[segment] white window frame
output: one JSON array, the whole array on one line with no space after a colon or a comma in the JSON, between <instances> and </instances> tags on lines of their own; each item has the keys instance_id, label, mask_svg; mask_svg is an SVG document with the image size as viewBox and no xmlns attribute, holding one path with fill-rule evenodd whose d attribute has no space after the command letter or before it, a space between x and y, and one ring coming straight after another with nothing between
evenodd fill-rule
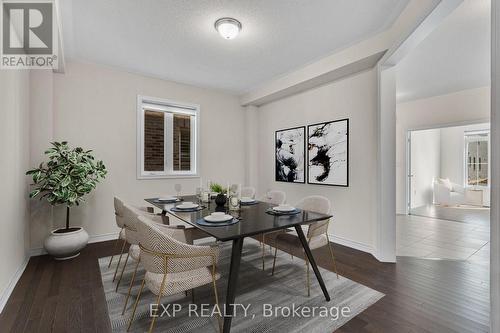
<instances>
[{"instance_id":1,"label":"white window frame","mask_svg":"<svg viewBox=\"0 0 500 333\"><path fill-rule=\"evenodd\" d=\"M476 130L474 131L468 131L464 132L464 171L463 175L464 177L464 188L477 189L486 189L490 188L491 182L491 135L490 130ZM484 141L488 142L488 186L480 185L469 185L468 182L468 143L473 140L468 137L472 137L475 135L483 135L487 133L487 137Z\"/></svg>"},{"instance_id":2,"label":"white window frame","mask_svg":"<svg viewBox=\"0 0 500 333\"><path fill-rule=\"evenodd\" d=\"M137 179L185 178L194 178L199 177L200 169L199 151L200 143L200 137L199 133L200 129L200 105L182 102L140 95L137 98ZM145 109L150 110L165 112L165 134L169 133L173 133L173 113L192 115L191 120L191 171L177 171L173 170L173 137L165 135L164 154L164 171L144 171L144 113Z\"/></svg>"}]
</instances>

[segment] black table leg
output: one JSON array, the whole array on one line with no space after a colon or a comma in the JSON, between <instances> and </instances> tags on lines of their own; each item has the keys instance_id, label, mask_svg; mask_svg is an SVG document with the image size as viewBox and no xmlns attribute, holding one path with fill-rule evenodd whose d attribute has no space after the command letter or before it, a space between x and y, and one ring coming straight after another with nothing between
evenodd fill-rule
<instances>
[{"instance_id":1,"label":"black table leg","mask_svg":"<svg viewBox=\"0 0 500 333\"><path fill-rule=\"evenodd\" d=\"M226 298L225 314L223 328L223 333L229 333L231 328L231 324L233 311L233 307L235 299L235 293L237 286L238 277L242 251L243 241L244 238L233 239L231 259Z\"/></svg>"},{"instance_id":2,"label":"black table leg","mask_svg":"<svg viewBox=\"0 0 500 333\"><path fill-rule=\"evenodd\" d=\"M296 225L298 226L295 226L296 231L304 249L306 255L320 285L324 295L326 299L326 301L330 301L330 297L323 280L321 275L316 264L313 256L310 249L307 241L305 237L302 229L300 225Z\"/></svg>"}]
</instances>

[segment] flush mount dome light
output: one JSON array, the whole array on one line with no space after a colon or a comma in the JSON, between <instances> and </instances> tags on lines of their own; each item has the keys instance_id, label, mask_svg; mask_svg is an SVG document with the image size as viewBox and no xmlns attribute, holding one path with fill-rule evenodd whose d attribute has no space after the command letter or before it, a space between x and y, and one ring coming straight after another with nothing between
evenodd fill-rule
<instances>
[{"instance_id":1,"label":"flush mount dome light","mask_svg":"<svg viewBox=\"0 0 500 333\"><path fill-rule=\"evenodd\" d=\"M225 17L227 18L222 18L218 19L215 23L215 28L224 39L234 39L239 33L242 27L241 23L237 20L233 18L229 18Z\"/></svg>"}]
</instances>

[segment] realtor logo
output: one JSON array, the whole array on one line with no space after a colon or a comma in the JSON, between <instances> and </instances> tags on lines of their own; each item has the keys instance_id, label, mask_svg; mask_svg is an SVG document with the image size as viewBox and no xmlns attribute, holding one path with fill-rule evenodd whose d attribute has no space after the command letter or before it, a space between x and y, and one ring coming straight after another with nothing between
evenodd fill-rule
<instances>
[{"instance_id":1,"label":"realtor logo","mask_svg":"<svg viewBox=\"0 0 500 333\"><path fill-rule=\"evenodd\" d=\"M57 42L56 28L54 22L54 7L52 2L48 1L27 2L23 1L9 1L3 0L1 8L2 13L1 36L2 40L1 53L1 69L30 69L34 68L53 69L57 68L57 56L56 54Z\"/></svg>"}]
</instances>

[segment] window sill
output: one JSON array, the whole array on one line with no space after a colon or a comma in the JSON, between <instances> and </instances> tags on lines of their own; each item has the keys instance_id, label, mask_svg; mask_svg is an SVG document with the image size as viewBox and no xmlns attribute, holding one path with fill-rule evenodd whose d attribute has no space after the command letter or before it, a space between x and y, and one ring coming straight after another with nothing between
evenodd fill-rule
<instances>
[{"instance_id":1,"label":"window sill","mask_svg":"<svg viewBox=\"0 0 500 333\"><path fill-rule=\"evenodd\" d=\"M188 174L184 175L180 174L181 175L138 175L137 178L139 180L145 180L164 179L183 179L200 178L200 174Z\"/></svg>"}]
</instances>

